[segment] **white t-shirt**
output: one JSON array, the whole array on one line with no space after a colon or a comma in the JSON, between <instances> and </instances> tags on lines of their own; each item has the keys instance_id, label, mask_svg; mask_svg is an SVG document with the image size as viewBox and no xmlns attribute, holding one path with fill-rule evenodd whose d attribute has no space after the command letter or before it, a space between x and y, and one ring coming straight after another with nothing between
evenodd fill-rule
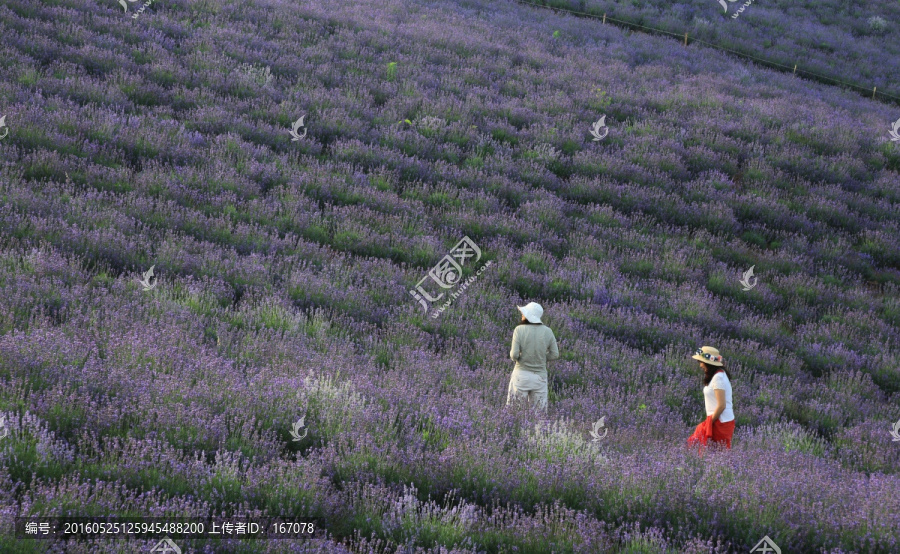
<instances>
[{"instance_id":1,"label":"white t-shirt","mask_svg":"<svg viewBox=\"0 0 900 554\"><path fill-rule=\"evenodd\" d=\"M725 391L725 401L726 399L725 409L717 420L722 423L726 423L733 420L734 416L732 406L732 390L730 382L728 378L724 372L718 372L713 377L708 385L703 388L706 412L709 417L714 414L718 404L714 390L719 389Z\"/></svg>"}]
</instances>

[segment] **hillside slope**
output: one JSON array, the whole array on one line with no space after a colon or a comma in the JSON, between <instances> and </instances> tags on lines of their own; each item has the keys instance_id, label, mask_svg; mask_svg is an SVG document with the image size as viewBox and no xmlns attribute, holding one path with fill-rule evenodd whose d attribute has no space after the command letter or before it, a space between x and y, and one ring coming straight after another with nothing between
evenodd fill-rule
<instances>
[{"instance_id":1,"label":"hillside slope","mask_svg":"<svg viewBox=\"0 0 900 554\"><path fill-rule=\"evenodd\" d=\"M610 0L522 0L535 4L600 16L607 13L609 18L673 33L678 37L687 32L692 40L701 41L790 68L820 76L829 84L836 82L855 86L870 94L876 86L876 93L892 95L895 103L900 102L900 32L896 24L900 17L900 3L893 0L826 0L822 1L768 0L761 1L747 0L632 0L625 2Z\"/></svg>"}]
</instances>

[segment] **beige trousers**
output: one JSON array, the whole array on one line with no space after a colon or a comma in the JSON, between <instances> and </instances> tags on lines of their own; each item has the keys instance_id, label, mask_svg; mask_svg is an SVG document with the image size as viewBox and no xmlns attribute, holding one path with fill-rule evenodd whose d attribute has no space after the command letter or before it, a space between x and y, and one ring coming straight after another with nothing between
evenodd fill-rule
<instances>
[{"instance_id":1,"label":"beige trousers","mask_svg":"<svg viewBox=\"0 0 900 554\"><path fill-rule=\"evenodd\" d=\"M508 389L507 406L512 403L521 401L536 405L543 411L547 412L548 387L546 374L538 374L534 372L525 370L514 369L511 376Z\"/></svg>"}]
</instances>

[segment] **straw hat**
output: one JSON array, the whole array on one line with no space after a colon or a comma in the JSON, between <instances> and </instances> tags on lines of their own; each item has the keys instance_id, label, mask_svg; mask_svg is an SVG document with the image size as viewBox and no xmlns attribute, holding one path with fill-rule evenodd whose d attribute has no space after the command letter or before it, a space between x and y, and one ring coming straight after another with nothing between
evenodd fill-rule
<instances>
[{"instance_id":1,"label":"straw hat","mask_svg":"<svg viewBox=\"0 0 900 554\"><path fill-rule=\"evenodd\" d=\"M527 320L532 323L542 323L541 318L544 309L539 304L532 302L524 306L517 306L518 309Z\"/></svg>"},{"instance_id":2,"label":"straw hat","mask_svg":"<svg viewBox=\"0 0 900 554\"><path fill-rule=\"evenodd\" d=\"M723 366L724 357L720 355L719 351L715 348L707 346L703 346L702 348L697 349L692 358L714 366Z\"/></svg>"}]
</instances>

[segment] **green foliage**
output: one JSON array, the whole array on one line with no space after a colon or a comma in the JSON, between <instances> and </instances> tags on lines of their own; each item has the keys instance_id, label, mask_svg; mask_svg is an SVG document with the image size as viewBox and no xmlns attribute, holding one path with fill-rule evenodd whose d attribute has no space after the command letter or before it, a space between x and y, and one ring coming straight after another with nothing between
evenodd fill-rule
<instances>
[{"instance_id":1,"label":"green foliage","mask_svg":"<svg viewBox=\"0 0 900 554\"><path fill-rule=\"evenodd\" d=\"M597 110L603 110L607 108L612 104L612 100L608 93L597 87L594 91L593 96L591 100L591 107Z\"/></svg>"},{"instance_id":2,"label":"green foliage","mask_svg":"<svg viewBox=\"0 0 900 554\"><path fill-rule=\"evenodd\" d=\"M18 77L17 82L25 86L32 86L36 84L39 77L38 73L34 70L28 69L30 70L25 71L22 75Z\"/></svg>"},{"instance_id":3,"label":"green foliage","mask_svg":"<svg viewBox=\"0 0 900 554\"><path fill-rule=\"evenodd\" d=\"M40 444L39 439L26 429L12 434L3 439L3 447L8 458L4 463L9 475L13 480L25 483L31 483L33 477L43 479L58 480L74 469L71 464L54 456L47 456L47 444Z\"/></svg>"},{"instance_id":4,"label":"green foliage","mask_svg":"<svg viewBox=\"0 0 900 554\"><path fill-rule=\"evenodd\" d=\"M524 253L519 259L522 264L530 271L538 273L543 273L547 271L549 267L545 260L537 253Z\"/></svg>"},{"instance_id":5,"label":"green foliage","mask_svg":"<svg viewBox=\"0 0 900 554\"><path fill-rule=\"evenodd\" d=\"M512 133L506 130L507 129L498 128L491 131L491 135L495 140L508 143L509 145L514 146L518 143L518 138Z\"/></svg>"},{"instance_id":6,"label":"green foliage","mask_svg":"<svg viewBox=\"0 0 900 554\"><path fill-rule=\"evenodd\" d=\"M640 259L638 260L627 260L620 265L620 269L623 273L635 275L641 277L648 278L653 274L655 266L654 261Z\"/></svg>"}]
</instances>

